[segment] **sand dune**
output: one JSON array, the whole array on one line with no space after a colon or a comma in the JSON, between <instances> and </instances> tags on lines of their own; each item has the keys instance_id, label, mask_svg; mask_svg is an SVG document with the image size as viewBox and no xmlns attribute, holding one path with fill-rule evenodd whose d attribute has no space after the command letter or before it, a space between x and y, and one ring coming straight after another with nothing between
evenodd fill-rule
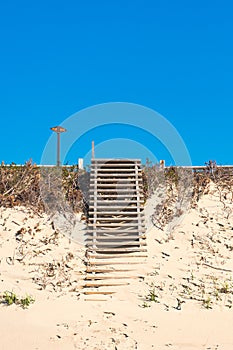
<instances>
[{"instance_id":1,"label":"sand dune","mask_svg":"<svg viewBox=\"0 0 233 350\"><path fill-rule=\"evenodd\" d=\"M31 294L36 301L26 309L14 304L10 306L0 303L0 319L1 349L97 349L115 349L198 350L231 350L233 346L232 326L233 322L232 306L233 300L233 205L230 191L221 202L219 190L212 184L209 192L201 197L196 206L187 212L182 222L169 234L149 224L149 214L147 220L149 229L147 233L148 257L146 263L138 268L141 277L131 280L128 286L118 287L117 293L103 302L85 301L81 286L85 275L85 249L54 230L46 214L39 216L29 209L18 207L10 209L2 208L0 218L0 291L1 295L7 290L21 296ZM151 207L145 211L151 213Z\"/></svg>"}]
</instances>

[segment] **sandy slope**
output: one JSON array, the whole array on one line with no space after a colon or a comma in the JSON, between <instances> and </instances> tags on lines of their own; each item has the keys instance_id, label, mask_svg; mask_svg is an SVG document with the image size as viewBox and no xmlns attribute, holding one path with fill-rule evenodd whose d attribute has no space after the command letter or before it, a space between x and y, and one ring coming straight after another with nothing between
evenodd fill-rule
<instances>
[{"instance_id":1,"label":"sandy slope","mask_svg":"<svg viewBox=\"0 0 233 350\"><path fill-rule=\"evenodd\" d=\"M233 318L232 308L233 298L233 215L230 195L224 199L224 203L219 202L219 192L212 186L210 193L202 197L196 208L189 211L182 222L170 235L149 225L148 236L148 262L140 267L141 277L131 281L130 285L119 288L117 293L106 302L97 302L85 301L80 288L84 274L84 249L55 231L45 214L42 218L25 208L1 209L0 222L0 294L6 290L13 291L18 295L32 294L35 298L35 303L26 310L17 305L0 305L0 349L99 349L138 349L143 350L152 349L163 350L168 349L229 350L233 348L233 334L232 330ZM150 301L152 295L155 301Z\"/></svg>"}]
</instances>

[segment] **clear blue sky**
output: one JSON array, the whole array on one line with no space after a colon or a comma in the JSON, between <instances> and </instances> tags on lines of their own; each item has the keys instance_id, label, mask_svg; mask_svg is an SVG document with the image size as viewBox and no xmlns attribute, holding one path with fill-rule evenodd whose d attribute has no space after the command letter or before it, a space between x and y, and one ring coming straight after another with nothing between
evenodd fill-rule
<instances>
[{"instance_id":1,"label":"clear blue sky","mask_svg":"<svg viewBox=\"0 0 233 350\"><path fill-rule=\"evenodd\" d=\"M181 135L188 149L194 165L201 165L212 158L221 164L233 164L232 145L233 121L233 2L224 0L143 0L125 0L111 1L107 0L27 1L23 0L1 1L0 10L0 63L0 110L1 120L0 161L22 163L31 158L39 164L45 144L52 133L49 129L83 108L102 103L118 101L135 103L154 109L170 121ZM74 157L66 160L72 163L80 155L77 150ZM162 153L157 155L160 159L166 156Z\"/></svg>"}]
</instances>

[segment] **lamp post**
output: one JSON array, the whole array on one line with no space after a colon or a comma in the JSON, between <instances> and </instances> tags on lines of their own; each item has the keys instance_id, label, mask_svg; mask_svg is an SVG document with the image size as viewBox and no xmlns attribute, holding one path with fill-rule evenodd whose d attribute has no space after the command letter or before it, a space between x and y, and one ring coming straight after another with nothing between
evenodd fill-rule
<instances>
[{"instance_id":1,"label":"lamp post","mask_svg":"<svg viewBox=\"0 0 233 350\"><path fill-rule=\"evenodd\" d=\"M51 127L50 129L55 132L57 133L57 166L60 166L61 165L60 156L60 134L67 131L66 129L60 126L54 126L56 127Z\"/></svg>"}]
</instances>

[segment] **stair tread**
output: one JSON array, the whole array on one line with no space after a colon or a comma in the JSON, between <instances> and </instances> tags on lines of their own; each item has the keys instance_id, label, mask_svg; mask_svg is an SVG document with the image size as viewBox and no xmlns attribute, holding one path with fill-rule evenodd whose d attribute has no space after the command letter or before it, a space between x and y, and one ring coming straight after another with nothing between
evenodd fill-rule
<instances>
[{"instance_id":1,"label":"stair tread","mask_svg":"<svg viewBox=\"0 0 233 350\"><path fill-rule=\"evenodd\" d=\"M141 277L141 275L135 276L129 275L131 276L122 276L112 275L112 277L109 273L109 275L89 274L87 276L86 274L85 280L101 280L118 279L137 279Z\"/></svg>"},{"instance_id":2,"label":"stair tread","mask_svg":"<svg viewBox=\"0 0 233 350\"><path fill-rule=\"evenodd\" d=\"M107 295L114 294L117 292L105 291L84 291L84 294L87 295L93 295L97 294L95 295L99 295L103 294L101 295ZM104 300L95 300L98 301L106 301ZM89 300L88 298L87 300Z\"/></svg>"},{"instance_id":3,"label":"stair tread","mask_svg":"<svg viewBox=\"0 0 233 350\"><path fill-rule=\"evenodd\" d=\"M142 248L138 247L132 248L119 248L113 247L115 248L92 248L94 249L87 248L90 250L94 252L147 252L147 249Z\"/></svg>"},{"instance_id":4,"label":"stair tread","mask_svg":"<svg viewBox=\"0 0 233 350\"><path fill-rule=\"evenodd\" d=\"M125 261L127 262L117 261L98 261L92 262L94 261L90 261L88 262L89 266L93 265L92 266L113 265L142 265L142 261L133 262Z\"/></svg>"},{"instance_id":5,"label":"stair tread","mask_svg":"<svg viewBox=\"0 0 233 350\"><path fill-rule=\"evenodd\" d=\"M133 246L147 246L147 245L146 241L128 241L124 242L98 242L86 243L86 247L89 249L97 250L95 249L101 249L105 247L111 247L115 249L118 248L128 247Z\"/></svg>"},{"instance_id":6,"label":"stair tread","mask_svg":"<svg viewBox=\"0 0 233 350\"><path fill-rule=\"evenodd\" d=\"M83 288L90 287L88 288L94 287L92 288L103 287L109 287L116 286L129 285L129 283L124 282L120 283L122 282L115 283L111 282L112 283L104 283L106 282L100 283L92 283L86 282L83 286Z\"/></svg>"},{"instance_id":7,"label":"stair tread","mask_svg":"<svg viewBox=\"0 0 233 350\"><path fill-rule=\"evenodd\" d=\"M122 239L124 240L125 239L146 239L146 235L130 235L132 236L128 235L128 236L119 235L119 237L105 236L102 237L102 236L97 235L95 238L98 240L114 240L118 241ZM88 240L92 241L94 237L92 236L93 237L86 238L85 241L89 241Z\"/></svg>"},{"instance_id":8,"label":"stair tread","mask_svg":"<svg viewBox=\"0 0 233 350\"><path fill-rule=\"evenodd\" d=\"M98 175L96 176L91 176L90 178L90 182L91 184L96 182L97 181L99 185L101 181L102 182L107 185L108 183L111 184L120 184L124 185L124 183L129 184L134 184L138 181L142 182L142 177L139 177L141 178L137 180L135 176L135 178L124 178L120 180L118 178L114 179L115 178L111 176L110 178L103 178Z\"/></svg>"},{"instance_id":9,"label":"stair tread","mask_svg":"<svg viewBox=\"0 0 233 350\"><path fill-rule=\"evenodd\" d=\"M96 210L92 209L89 212L89 216L98 215L99 218L100 216L101 215L107 218L112 217L119 218L124 217L128 218L135 217L135 216L141 218L139 217L144 218L145 216L145 212L144 214L143 208L139 207L134 207L132 211L127 211L123 209L129 209L124 207L120 209L122 210L114 210L112 207L112 210L106 210L98 208Z\"/></svg>"}]
</instances>

